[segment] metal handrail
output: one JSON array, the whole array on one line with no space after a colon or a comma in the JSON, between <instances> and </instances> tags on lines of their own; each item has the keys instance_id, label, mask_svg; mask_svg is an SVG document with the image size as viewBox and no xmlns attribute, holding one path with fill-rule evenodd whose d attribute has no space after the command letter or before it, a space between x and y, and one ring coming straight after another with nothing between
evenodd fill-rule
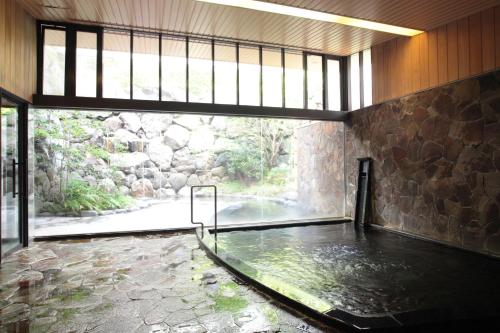
<instances>
[{"instance_id":1,"label":"metal handrail","mask_svg":"<svg viewBox=\"0 0 500 333\"><path fill-rule=\"evenodd\" d=\"M193 224L197 224L201 225L202 234L202 238L204 238L204 224L201 222L194 222L194 204L193 206L194 190L196 188L213 188L214 190L214 219L215 231L214 236L216 243L217 241L217 191L217 187L214 185L195 185L191 186L191 223Z\"/></svg>"}]
</instances>

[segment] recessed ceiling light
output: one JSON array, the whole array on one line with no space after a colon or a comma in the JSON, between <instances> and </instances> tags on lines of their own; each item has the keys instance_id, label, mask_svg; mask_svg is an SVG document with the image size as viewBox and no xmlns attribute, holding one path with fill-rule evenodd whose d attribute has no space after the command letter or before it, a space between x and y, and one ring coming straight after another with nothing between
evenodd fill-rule
<instances>
[{"instance_id":1,"label":"recessed ceiling light","mask_svg":"<svg viewBox=\"0 0 500 333\"><path fill-rule=\"evenodd\" d=\"M340 24L395 34L407 36L413 36L422 33L422 31L403 27L354 18L317 11L261 1L253 0L196 0L203 2L215 4L225 5L279 14L327 22Z\"/></svg>"}]
</instances>

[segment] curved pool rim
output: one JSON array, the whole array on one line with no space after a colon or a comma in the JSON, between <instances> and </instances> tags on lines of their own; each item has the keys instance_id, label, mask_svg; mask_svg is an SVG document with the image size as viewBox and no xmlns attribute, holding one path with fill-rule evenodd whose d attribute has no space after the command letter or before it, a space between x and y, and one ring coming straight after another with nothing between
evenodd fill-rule
<instances>
[{"instance_id":1,"label":"curved pool rim","mask_svg":"<svg viewBox=\"0 0 500 333\"><path fill-rule=\"evenodd\" d=\"M476 329L483 327L491 328L490 324L495 321L500 329L497 317L486 317L474 319L462 319L435 321L433 319L443 314L444 309L427 310L398 313L388 313L380 315L358 315L341 309L337 309L332 306L324 311L320 311L269 286L262 282L267 276L261 273L259 279L236 267L231 261L247 266L252 270L256 270L228 253L223 248L215 246L213 235L214 229L208 227L204 234L205 238L201 236L201 228L196 228L196 235L201 248L206 252L208 256L246 283L272 298L282 303L285 307L289 307L307 316L331 327L353 332L365 331L370 332L422 332L423 328L427 332L441 332L453 329L461 332L465 330ZM218 233L240 230L266 229L287 227L285 224L274 226L247 227L219 229ZM429 322L415 321L411 319L419 317L429 317ZM273 277L271 278L284 285L290 285ZM312 298L317 298L302 291L302 294ZM394 317L405 318L404 323ZM330 224L340 223L338 220ZM297 226L291 223L290 227Z\"/></svg>"}]
</instances>

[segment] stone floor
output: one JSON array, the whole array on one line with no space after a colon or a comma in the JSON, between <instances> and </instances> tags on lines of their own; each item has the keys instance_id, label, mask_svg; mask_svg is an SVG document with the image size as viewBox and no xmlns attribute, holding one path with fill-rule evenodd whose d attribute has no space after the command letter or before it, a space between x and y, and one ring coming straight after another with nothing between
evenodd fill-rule
<instances>
[{"instance_id":1,"label":"stone floor","mask_svg":"<svg viewBox=\"0 0 500 333\"><path fill-rule=\"evenodd\" d=\"M166 234L140 237L122 237L35 243L28 248L20 250L5 259L0 270L0 332L226 332L327 332L327 328L279 305L264 295L238 281L234 276L215 264L198 246L197 240L193 234Z\"/></svg>"}]
</instances>

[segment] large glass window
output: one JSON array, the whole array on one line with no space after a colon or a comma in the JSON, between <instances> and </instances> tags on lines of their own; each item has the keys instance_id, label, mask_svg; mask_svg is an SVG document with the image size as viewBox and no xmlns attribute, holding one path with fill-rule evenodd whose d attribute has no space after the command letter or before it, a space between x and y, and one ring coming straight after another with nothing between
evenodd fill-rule
<instances>
[{"instance_id":1,"label":"large glass window","mask_svg":"<svg viewBox=\"0 0 500 333\"><path fill-rule=\"evenodd\" d=\"M189 40L189 102L212 103L212 46L210 41L201 41Z\"/></svg>"},{"instance_id":2,"label":"large glass window","mask_svg":"<svg viewBox=\"0 0 500 333\"><path fill-rule=\"evenodd\" d=\"M350 90L351 110L355 110L360 108L360 81L359 58L359 54L355 53L349 57L350 69Z\"/></svg>"},{"instance_id":3,"label":"large glass window","mask_svg":"<svg viewBox=\"0 0 500 333\"><path fill-rule=\"evenodd\" d=\"M187 65L186 52L186 42L185 38L179 38L167 36L162 39L162 100L169 101L177 101L186 102L186 69Z\"/></svg>"},{"instance_id":4,"label":"large glass window","mask_svg":"<svg viewBox=\"0 0 500 333\"><path fill-rule=\"evenodd\" d=\"M323 57L316 55L307 55L307 108L315 110L322 110L323 108Z\"/></svg>"},{"instance_id":5,"label":"large glass window","mask_svg":"<svg viewBox=\"0 0 500 333\"><path fill-rule=\"evenodd\" d=\"M44 31L43 70L43 94L48 95L64 95L65 91L65 74L66 32L62 30L49 29L47 27Z\"/></svg>"},{"instance_id":6,"label":"large glass window","mask_svg":"<svg viewBox=\"0 0 500 333\"><path fill-rule=\"evenodd\" d=\"M215 64L214 62L215 70L215 103L224 104L236 104L237 92L237 74L236 51L235 45L231 44L215 44Z\"/></svg>"},{"instance_id":7,"label":"large glass window","mask_svg":"<svg viewBox=\"0 0 500 333\"><path fill-rule=\"evenodd\" d=\"M328 110L341 111L341 97L340 74L340 60L328 59L327 62L328 84Z\"/></svg>"},{"instance_id":8,"label":"large glass window","mask_svg":"<svg viewBox=\"0 0 500 333\"><path fill-rule=\"evenodd\" d=\"M262 55L262 59L263 91L263 106L281 107L283 103L282 97L283 95L282 79L283 73L281 55L281 50L263 49Z\"/></svg>"},{"instance_id":9,"label":"large glass window","mask_svg":"<svg viewBox=\"0 0 500 333\"><path fill-rule=\"evenodd\" d=\"M218 188L218 214L221 225L230 224L268 222L344 216L343 124L338 122L309 122L300 120L177 114L162 114L143 112L109 112L34 109L30 111L34 124L34 169L32 173L35 195L35 236L181 228L190 227L190 186L198 184L215 184ZM195 219L210 224L213 213L213 199L205 196L195 196ZM329 138L328 142L320 140L326 132Z\"/></svg>"},{"instance_id":10,"label":"large glass window","mask_svg":"<svg viewBox=\"0 0 500 333\"><path fill-rule=\"evenodd\" d=\"M126 99L130 98L130 33L123 31L106 31L103 35L103 97L108 98L119 98Z\"/></svg>"},{"instance_id":11,"label":"large glass window","mask_svg":"<svg viewBox=\"0 0 500 333\"><path fill-rule=\"evenodd\" d=\"M259 51L258 47L240 46L239 51L239 93L239 100L241 105L260 105L260 74Z\"/></svg>"},{"instance_id":12,"label":"large glass window","mask_svg":"<svg viewBox=\"0 0 500 333\"><path fill-rule=\"evenodd\" d=\"M286 51L285 56L285 106L288 108L304 108L304 79L303 60L303 56L301 52L294 53Z\"/></svg>"},{"instance_id":13,"label":"large glass window","mask_svg":"<svg viewBox=\"0 0 500 333\"><path fill-rule=\"evenodd\" d=\"M77 34L76 65L76 95L86 97L96 97L97 67L97 34L95 33L84 32L78 31Z\"/></svg>"},{"instance_id":14,"label":"large glass window","mask_svg":"<svg viewBox=\"0 0 500 333\"><path fill-rule=\"evenodd\" d=\"M372 105L372 74L371 53L371 49L367 49L363 51L363 105L364 107Z\"/></svg>"},{"instance_id":15,"label":"large glass window","mask_svg":"<svg viewBox=\"0 0 500 333\"><path fill-rule=\"evenodd\" d=\"M159 37L156 35L138 35L134 34L133 39L133 99L154 100L159 100Z\"/></svg>"}]
</instances>

